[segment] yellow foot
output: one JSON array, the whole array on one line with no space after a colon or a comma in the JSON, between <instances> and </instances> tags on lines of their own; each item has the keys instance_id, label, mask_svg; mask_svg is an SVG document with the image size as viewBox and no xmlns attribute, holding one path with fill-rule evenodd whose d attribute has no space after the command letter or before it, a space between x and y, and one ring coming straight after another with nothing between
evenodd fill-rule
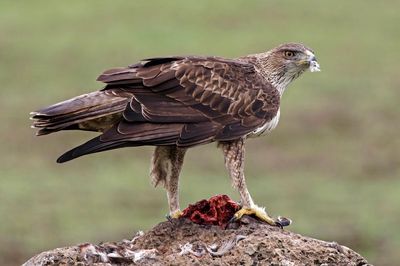
<instances>
[{"instance_id":1,"label":"yellow foot","mask_svg":"<svg viewBox=\"0 0 400 266\"><path fill-rule=\"evenodd\" d=\"M182 211L178 209L179 210L176 210L172 212L171 211L167 217L169 219L176 219L180 218L183 213Z\"/></svg>"},{"instance_id":2,"label":"yellow foot","mask_svg":"<svg viewBox=\"0 0 400 266\"><path fill-rule=\"evenodd\" d=\"M236 212L233 218L234 221L239 220L241 219L243 215L253 215L255 216L262 221L274 226L278 226L282 228L282 227L290 225L292 221L291 220L287 218L281 217L280 216L276 219L269 217L264 208L254 205L253 207L249 208L243 208Z\"/></svg>"}]
</instances>

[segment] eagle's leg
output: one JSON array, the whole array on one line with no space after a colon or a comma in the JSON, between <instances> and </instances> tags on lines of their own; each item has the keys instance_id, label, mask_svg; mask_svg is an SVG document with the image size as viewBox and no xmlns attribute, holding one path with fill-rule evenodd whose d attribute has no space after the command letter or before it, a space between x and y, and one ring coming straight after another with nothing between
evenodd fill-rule
<instances>
[{"instance_id":1,"label":"eagle's leg","mask_svg":"<svg viewBox=\"0 0 400 266\"><path fill-rule=\"evenodd\" d=\"M169 218L178 218L181 214L179 203L179 196L178 192L179 182L179 176L183 163L185 153L186 149L175 147L177 146L156 146L152 159L152 167L150 172L152 184L156 186L161 183L167 191L167 194L169 206Z\"/></svg>"},{"instance_id":2,"label":"eagle's leg","mask_svg":"<svg viewBox=\"0 0 400 266\"><path fill-rule=\"evenodd\" d=\"M220 142L219 145L223 151L225 160L225 164L231 178L233 187L238 190L241 200L242 209L237 212L234 217L237 221L239 219L244 215L249 215L253 214L263 221L271 225L279 225L279 222L268 216L264 209L255 205L246 186L244 172L244 157L245 153L244 144L244 139L241 139L233 141L225 142Z\"/></svg>"}]
</instances>

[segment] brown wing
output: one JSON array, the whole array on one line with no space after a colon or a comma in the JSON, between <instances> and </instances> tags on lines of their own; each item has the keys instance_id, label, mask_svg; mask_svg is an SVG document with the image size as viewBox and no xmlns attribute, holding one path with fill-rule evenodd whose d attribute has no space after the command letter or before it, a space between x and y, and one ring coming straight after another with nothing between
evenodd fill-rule
<instances>
[{"instance_id":1,"label":"brown wing","mask_svg":"<svg viewBox=\"0 0 400 266\"><path fill-rule=\"evenodd\" d=\"M274 88L259 75L252 64L237 60L230 60L214 57L171 57L149 59L145 62L133 65L127 68L112 69L105 72L97 78L108 85L103 90L108 90L117 88L133 95L123 114L123 120L102 135L82 145L62 156L59 160L64 161L89 153L127 146L150 145L177 145L183 147L188 147L214 141L224 141L236 139L245 136L273 118L279 109L279 92Z\"/></svg>"}]
</instances>

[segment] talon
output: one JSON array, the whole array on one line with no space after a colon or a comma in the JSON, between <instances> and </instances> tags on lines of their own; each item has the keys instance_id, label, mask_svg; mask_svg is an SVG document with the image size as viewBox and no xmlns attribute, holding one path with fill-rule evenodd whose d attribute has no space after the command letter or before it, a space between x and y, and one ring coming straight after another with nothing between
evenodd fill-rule
<instances>
[{"instance_id":1,"label":"talon","mask_svg":"<svg viewBox=\"0 0 400 266\"><path fill-rule=\"evenodd\" d=\"M235 215L236 215L236 214L233 216L232 217L228 222L228 224L232 223L236 221L237 221L237 219Z\"/></svg>"},{"instance_id":2,"label":"talon","mask_svg":"<svg viewBox=\"0 0 400 266\"><path fill-rule=\"evenodd\" d=\"M275 222L283 229L283 227L289 226L292 222L292 220L288 218L279 216L278 217Z\"/></svg>"}]
</instances>

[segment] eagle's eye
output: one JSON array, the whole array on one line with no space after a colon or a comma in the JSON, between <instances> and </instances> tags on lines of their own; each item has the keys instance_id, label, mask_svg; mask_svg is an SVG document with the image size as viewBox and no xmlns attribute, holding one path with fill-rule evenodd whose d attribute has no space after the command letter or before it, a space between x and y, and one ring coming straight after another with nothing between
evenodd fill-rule
<instances>
[{"instance_id":1,"label":"eagle's eye","mask_svg":"<svg viewBox=\"0 0 400 266\"><path fill-rule=\"evenodd\" d=\"M295 56L295 52L291 51L285 51L284 53L285 57L290 58L291 58Z\"/></svg>"}]
</instances>

